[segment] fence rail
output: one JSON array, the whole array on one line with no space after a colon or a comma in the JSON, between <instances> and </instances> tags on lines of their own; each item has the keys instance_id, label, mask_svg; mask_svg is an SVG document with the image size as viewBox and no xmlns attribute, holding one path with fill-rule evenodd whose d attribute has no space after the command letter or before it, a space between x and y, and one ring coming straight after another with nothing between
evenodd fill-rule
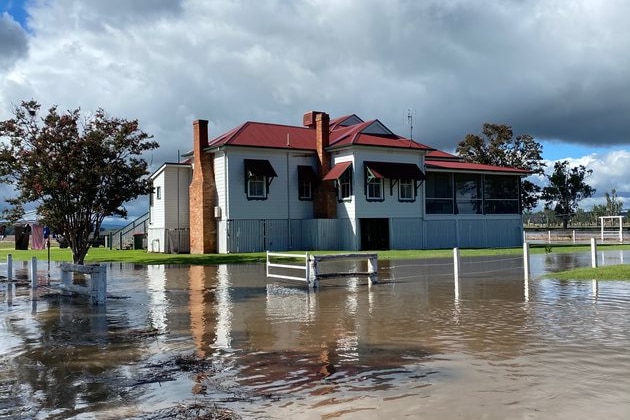
<instances>
[{"instance_id":1,"label":"fence rail","mask_svg":"<svg viewBox=\"0 0 630 420\"><path fill-rule=\"evenodd\" d=\"M302 254L274 253L267 251L266 266L267 277L272 277L306 282L310 288L319 288L319 280L325 278L335 278L362 275L368 276L370 285L378 281L378 273L377 254L359 253L335 254L318 255ZM345 271L341 271L322 273L320 263L327 261L352 260L358 259L367 259L367 272ZM270 271L275 268L304 271L304 277L299 277L291 275L273 273ZM272 257L279 258L304 260L304 264L302 265L280 263L271 261Z\"/></svg>"}]
</instances>

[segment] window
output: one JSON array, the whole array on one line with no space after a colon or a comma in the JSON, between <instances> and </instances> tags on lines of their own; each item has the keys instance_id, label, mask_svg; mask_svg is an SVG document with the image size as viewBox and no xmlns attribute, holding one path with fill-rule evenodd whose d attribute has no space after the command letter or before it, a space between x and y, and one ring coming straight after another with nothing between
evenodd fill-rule
<instances>
[{"instance_id":1,"label":"window","mask_svg":"<svg viewBox=\"0 0 630 420\"><path fill-rule=\"evenodd\" d=\"M323 177L321 181L334 181L337 189L338 201L349 200L352 196L352 161L337 162Z\"/></svg>"},{"instance_id":2,"label":"window","mask_svg":"<svg viewBox=\"0 0 630 420\"><path fill-rule=\"evenodd\" d=\"M247 187L248 191L247 192L248 198L267 198L266 183L266 177L257 175L252 175L248 178Z\"/></svg>"},{"instance_id":3,"label":"window","mask_svg":"<svg viewBox=\"0 0 630 420\"><path fill-rule=\"evenodd\" d=\"M301 179L297 182L299 182L299 197L298 195L299 200L312 200L312 182L309 180L305 179Z\"/></svg>"},{"instance_id":4,"label":"window","mask_svg":"<svg viewBox=\"0 0 630 420\"><path fill-rule=\"evenodd\" d=\"M485 175L466 173L451 174L445 173L428 173L426 184L426 214L518 214L520 210L520 200L519 192L520 180L519 176L507 175Z\"/></svg>"},{"instance_id":5,"label":"window","mask_svg":"<svg viewBox=\"0 0 630 420\"><path fill-rule=\"evenodd\" d=\"M314 182L316 178L314 170L311 166L303 166L301 164L298 168L298 200L312 200L313 198L312 192Z\"/></svg>"},{"instance_id":6,"label":"window","mask_svg":"<svg viewBox=\"0 0 630 420\"><path fill-rule=\"evenodd\" d=\"M277 175L268 160L263 160L245 159L244 162L245 169L246 193L248 199L257 200L263 200L267 199L271 182Z\"/></svg>"},{"instance_id":7,"label":"window","mask_svg":"<svg viewBox=\"0 0 630 420\"><path fill-rule=\"evenodd\" d=\"M517 214L520 212L519 205L519 178L516 176L486 175L484 178L484 214Z\"/></svg>"},{"instance_id":8,"label":"window","mask_svg":"<svg viewBox=\"0 0 630 420\"><path fill-rule=\"evenodd\" d=\"M453 214L454 210L452 174L448 173L426 173L426 214Z\"/></svg>"},{"instance_id":9,"label":"window","mask_svg":"<svg viewBox=\"0 0 630 420\"><path fill-rule=\"evenodd\" d=\"M352 193L352 172L350 168L347 168L341 175L338 179L338 194L339 200L344 200L351 199Z\"/></svg>"},{"instance_id":10,"label":"window","mask_svg":"<svg viewBox=\"0 0 630 420\"><path fill-rule=\"evenodd\" d=\"M415 181L412 179L399 179L399 201L415 201L415 194L416 190L415 185Z\"/></svg>"},{"instance_id":11,"label":"window","mask_svg":"<svg viewBox=\"0 0 630 420\"><path fill-rule=\"evenodd\" d=\"M382 176L377 176L370 168L366 166L365 171L366 200L371 201L383 201L383 181L384 181Z\"/></svg>"},{"instance_id":12,"label":"window","mask_svg":"<svg viewBox=\"0 0 630 420\"><path fill-rule=\"evenodd\" d=\"M455 214L482 214L483 210L483 204L481 175L475 174L455 174L455 191L456 195L455 210Z\"/></svg>"},{"instance_id":13,"label":"window","mask_svg":"<svg viewBox=\"0 0 630 420\"><path fill-rule=\"evenodd\" d=\"M157 186L156 189L156 199L161 199L161 186Z\"/></svg>"}]
</instances>

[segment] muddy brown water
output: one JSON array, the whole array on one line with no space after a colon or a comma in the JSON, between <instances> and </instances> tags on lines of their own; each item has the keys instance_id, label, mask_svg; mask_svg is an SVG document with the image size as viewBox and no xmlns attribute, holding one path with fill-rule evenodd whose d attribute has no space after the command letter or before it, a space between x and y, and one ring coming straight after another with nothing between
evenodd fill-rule
<instances>
[{"instance_id":1,"label":"muddy brown water","mask_svg":"<svg viewBox=\"0 0 630 420\"><path fill-rule=\"evenodd\" d=\"M59 277L57 265L37 272L42 286L33 294L28 283L28 266L14 262L16 283L0 282L0 418L84 419L156 418L171 406L196 405L224 408L245 419L376 419L381 418L474 419L629 419L630 411L630 281L568 282L540 278L544 274L567 268L590 265L590 254L552 254L531 256L532 280L524 281L522 260L517 257L462 258L461 281L454 285L452 260L379 261L379 284L368 286L365 277L325 280L316 292L290 282L266 279L264 265L175 266L108 265L108 299L105 306L92 306L82 297L59 296L55 287ZM630 259L630 255L619 250L600 253L601 264L616 264ZM330 271L361 268L355 263L331 263ZM0 265L0 273L6 274L6 265Z\"/></svg>"}]
</instances>

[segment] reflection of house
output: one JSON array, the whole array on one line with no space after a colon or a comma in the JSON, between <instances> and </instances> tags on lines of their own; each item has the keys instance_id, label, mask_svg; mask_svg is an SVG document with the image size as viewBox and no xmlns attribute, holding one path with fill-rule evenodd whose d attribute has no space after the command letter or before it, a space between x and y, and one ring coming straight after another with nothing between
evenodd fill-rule
<instances>
[{"instance_id":1,"label":"reflection of house","mask_svg":"<svg viewBox=\"0 0 630 420\"><path fill-rule=\"evenodd\" d=\"M174 165L178 171L160 170L153 175L154 187L148 243L165 238L165 230L173 229L157 222L167 218L174 210L172 202L157 203L177 196L179 212L190 219L190 251L194 253L250 252L268 250L342 249L346 250L516 246L522 242L522 224L519 205L519 181L527 172L519 169L464 163L454 156L394 134L378 120L363 121L356 114L330 120L326 113L306 112L301 126L248 122L209 141L207 121L199 120L193 124L194 140L191 165ZM191 181L187 192L181 185L192 171ZM176 173L180 182L172 181ZM165 248L153 249L165 252Z\"/></svg>"}]
</instances>

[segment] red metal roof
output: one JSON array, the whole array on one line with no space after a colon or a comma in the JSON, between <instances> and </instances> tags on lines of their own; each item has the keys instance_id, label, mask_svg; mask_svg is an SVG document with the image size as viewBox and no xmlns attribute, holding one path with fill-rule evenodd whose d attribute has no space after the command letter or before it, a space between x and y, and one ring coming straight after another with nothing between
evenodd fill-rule
<instances>
[{"instance_id":1,"label":"red metal roof","mask_svg":"<svg viewBox=\"0 0 630 420\"><path fill-rule=\"evenodd\" d=\"M279 148L315 150L315 135L315 130L304 127L291 126L276 124L253 122L247 122L210 141L208 146L213 147L228 145Z\"/></svg>"},{"instance_id":2,"label":"red metal roof","mask_svg":"<svg viewBox=\"0 0 630 420\"><path fill-rule=\"evenodd\" d=\"M508 167L503 167L483 164L471 163L460 161L447 161L425 160L425 167L428 169L436 169L455 170L464 171L487 172L499 172L516 174L520 174L525 176L530 174L531 172L527 170Z\"/></svg>"},{"instance_id":3,"label":"red metal roof","mask_svg":"<svg viewBox=\"0 0 630 420\"><path fill-rule=\"evenodd\" d=\"M433 148L403 137L395 135L387 135L365 134L361 132L377 120L373 120L351 126L338 128L331 132L330 137L330 146L334 148L351 145L360 145L384 147L402 148L422 150L433 150Z\"/></svg>"},{"instance_id":4,"label":"red metal roof","mask_svg":"<svg viewBox=\"0 0 630 420\"><path fill-rule=\"evenodd\" d=\"M458 156L439 150L431 150L433 151L429 151L426 155L426 160L439 159L447 159L456 160L460 160L462 159Z\"/></svg>"},{"instance_id":5,"label":"red metal roof","mask_svg":"<svg viewBox=\"0 0 630 420\"><path fill-rule=\"evenodd\" d=\"M397 135L392 133L379 120L372 120L348 126L339 125L344 121L352 117L359 119L355 114L351 114L331 120L330 127L330 148L336 148L356 145L421 150L427 151L425 164L427 168L462 171L497 172L525 175L530 175L529 171L521 169L463 162L459 157ZM209 141L209 147L217 147L226 145L294 149L316 151L316 130L307 127L255 122L247 122ZM327 174L324 179L337 179L350 164L348 161L337 165Z\"/></svg>"},{"instance_id":6,"label":"red metal roof","mask_svg":"<svg viewBox=\"0 0 630 420\"><path fill-rule=\"evenodd\" d=\"M316 144L315 130L311 128L268 123L252 122L247 122L209 141L209 147L215 147L227 145L242 146L315 150ZM361 132L372 124L375 120L349 126L337 126L330 132L330 147L340 147L350 145L358 145L425 150L429 151L435 149L397 135L385 135L365 134ZM341 122L350 116L348 116L333 120L337 123Z\"/></svg>"},{"instance_id":7,"label":"red metal roof","mask_svg":"<svg viewBox=\"0 0 630 420\"><path fill-rule=\"evenodd\" d=\"M343 161L345 162L340 162L335 165L322 179L322 180L326 181L335 180L339 178L352 164L352 162L350 161Z\"/></svg>"}]
</instances>

